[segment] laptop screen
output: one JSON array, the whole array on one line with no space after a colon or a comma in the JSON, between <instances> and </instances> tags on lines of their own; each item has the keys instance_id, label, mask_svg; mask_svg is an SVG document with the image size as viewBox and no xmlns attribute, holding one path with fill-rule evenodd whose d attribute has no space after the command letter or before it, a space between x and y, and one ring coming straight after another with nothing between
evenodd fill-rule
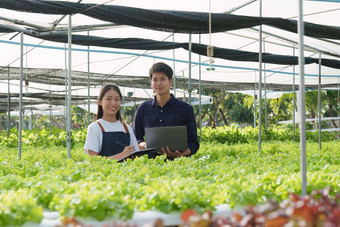
<instances>
[{"instance_id":1,"label":"laptop screen","mask_svg":"<svg viewBox=\"0 0 340 227\"><path fill-rule=\"evenodd\" d=\"M187 127L185 126L164 126L166 127L161 127L145 128L145 134L147 147L154 147L156 148L156 152L162 152L161 147L166 148L167 145L169 147L171 151L180 150L178 151L183 151L187 149L188 148L187 141Z\"/></svg>"}]
</instances>

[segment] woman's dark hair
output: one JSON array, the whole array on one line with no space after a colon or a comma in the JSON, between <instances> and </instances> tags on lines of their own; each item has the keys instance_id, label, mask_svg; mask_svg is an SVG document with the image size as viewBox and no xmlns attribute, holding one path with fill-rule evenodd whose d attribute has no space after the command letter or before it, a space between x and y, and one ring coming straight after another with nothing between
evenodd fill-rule
<instances>
[{"instance_id":1,"label":"woman's dark hair","mask_svg":"<svg viewBox=\"0 0 340 227\"><path fill-rule=\"evenodd\" d=\"M171 67L168 65L162 62L158 62L158 63L153 64L149 71L149 75L150 81L152 78L152 74L156 72L161 72L167 75L167 76L169 80L172 79L173 75L173 71Z\"/></svg>"},{"instance_id":2,"label":"woman's dark hair","mask_svg":"<svg viewBox=\"0 0 340 227\"><path fill-rule=\"evenodd\" d=\"M100 91L98 98L98 100L102 100L107 91L112 90L110 89L117 91L120 97L120 99L122 99L122 95L120 91L119 87L113 84L108 84L104 86L103 86ZM98 106L96 118L97 120L103 117L103 110L102 106L98 104ZM122 119L121 115L120 110L116 113L116 118L118 121L122 121Z\"/></svg>"}]
</instances>

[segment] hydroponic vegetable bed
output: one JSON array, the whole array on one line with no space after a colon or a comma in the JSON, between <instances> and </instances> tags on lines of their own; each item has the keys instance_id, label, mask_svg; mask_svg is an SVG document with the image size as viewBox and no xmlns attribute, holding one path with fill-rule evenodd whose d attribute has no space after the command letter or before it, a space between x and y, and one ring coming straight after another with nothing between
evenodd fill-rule
<instances>
[{"instance_id":1,"label":"hydroponic vegetable bed","mask_svg":"<svg viewBox=\"0 0 340 227\"><path fill-rule=\"evenodd\" d=\"M288 142L263 142L261 154L257 150L257 143L232 145L215 143L202 143L198 154L190 158L182 158L171 161L166 161L164 156L157 157L154 161L143 157L121 163L100 157L90 158L82 150L81 144L74 148L71 159L67 158L66 149L55 146L44 147L25 146L22 155L22 159L17 159L17 149L0 148L0 226L19 225L28 222L40 223L43 217L43 211L57 211L61 218L73 216L83 218L90 218L100 221L107 219L128 220L133 218L134 213L146 211L157 211L167 214L174 212L182 212L188 209L193 209L199 212L214 210L217 205L226 204L232 208L253 204L265 203L269 199L283 200L288 198L289 192L300 193L301 184L300 175L300 148L298 143ZM332 141L323 143L323 147L320 152L317 143L307 143L307 169L308 193L315 189L332 188L331 196L340 192L340 141Z\"/></svg>"}]
</instances>

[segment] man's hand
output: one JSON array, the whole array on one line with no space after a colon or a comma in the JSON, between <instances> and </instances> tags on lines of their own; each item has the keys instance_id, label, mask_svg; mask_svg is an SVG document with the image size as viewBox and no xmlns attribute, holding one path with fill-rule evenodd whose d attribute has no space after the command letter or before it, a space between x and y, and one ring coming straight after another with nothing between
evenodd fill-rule
<instances>
[{"instance_id":1,"label":"man's hand","mask_svg":"<svg viewBox=\"0 0 340 227\"><path fill-rule=\"evenodd\" d=\"M173 152L168 148L170 147L166 147L166 149L162 148L161 148L163 152L163 154L166 154L168 158L176 158L184 156L188 156L192 153L191 152L189 148L187 150L183 151L179 151L177 150Z\"/></svg>"},{"instance_id":2,"label":"man's hand","mask_svg":"<svg viewBox=\"0 0 340 227\"><path fill-rule=\"evenodd\" d=\"M146 149L146 142L140 142L138 145L140 150L142 150Z\"/></svg>"}]
</instances>

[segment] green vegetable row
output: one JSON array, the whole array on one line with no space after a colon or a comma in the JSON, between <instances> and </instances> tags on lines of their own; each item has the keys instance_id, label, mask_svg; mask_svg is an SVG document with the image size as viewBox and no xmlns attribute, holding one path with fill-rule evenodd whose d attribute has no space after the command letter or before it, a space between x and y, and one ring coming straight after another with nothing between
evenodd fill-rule
<instances>
[{"instance_id":1,"label":"green vegetable row","mask_svg":"<svg viewBox=\"0 0 340 227\"><path fill-rule=\"evenodd\" d=\"M71 160L67 158L67 150L62 146L39 147L31 146L25 146L22 152L22 159L17 159L17 148L0 147L0 226L19 226L28 221L40 222L43 210L59 211L62 216L91 217L101 220L110 217L115 217L122 220L131 219L134 211L158 210L167 213L173 211L182 211L192 208L199 212L213 209L216 205L226 203L234 207L263 203L270 199L282 200L287 199L289 192L301 193L300 146L297 142L285 142L273 141L262 143L262 152L258 153L258 143L248 143L231 145L218 143L202 143L198 154L190 158L180 158L173 161L165 161L165 156L160 156L153 160L143 157L121 163L101 157L90 158L82 150L84 145L80 143L73 148ZM307 179L308 183L307 187L308 193L315 189L321 189L332 186L332 195L340 191L340 141L323 142L321 152L317 143L307 142Z\"/></svg>"},{"instance_id":2,"label":"green vegetable row","mask_svg":"<svg viewBox=\"0 0 340 227\"><path fill-rule=\"evenodd\" d=\"M232 126L221 126L216 128L204 127L202 129L202 133L198 132L198 136L202 134L202 141L207 142L215 142L231 144L255 142L258 141L258 128L247 127L242 129ZM52 146L61 146L66 147L66 131L58 128L53 128L52 130L46 129L22 130L22 141L24 145L35 146L41 146L45 147ZM293 131L291 128L284 126L275 126L266 130L262 130L262 141L293 141ZM12 128L10 134L9 138L6 131L0 131L0 146L12 147L13 148L18 147L18 131L14 128ZM85 143L87 129L78 129L76 130L72 130L71 138L72 146L79 143ZM340 136L340 132L327 132L325 131L321 133L322 141L330 141L334 140ZM312 132L308 131L306 136L308 141L319 142L319 136L318 132ZM298 142L300 137L298 128L295 132L295 138Z\"/></svg>"}]
</instances>

